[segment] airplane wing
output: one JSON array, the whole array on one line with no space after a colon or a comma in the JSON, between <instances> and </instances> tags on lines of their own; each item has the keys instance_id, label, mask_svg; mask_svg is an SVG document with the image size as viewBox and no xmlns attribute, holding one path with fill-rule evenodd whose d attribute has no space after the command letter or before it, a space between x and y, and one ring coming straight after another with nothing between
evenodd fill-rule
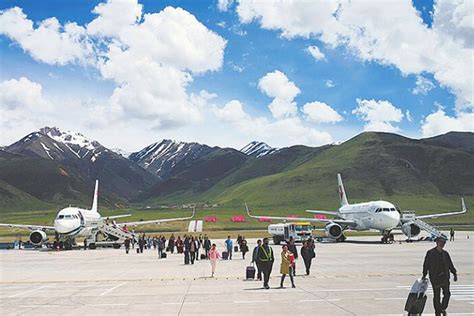
<instances>
[{"instance_id":1,"label":"airplane wing","mask_svg":"<svg viewBox=\"0 0 474 316\"><path fill-rule=\"evenodd\" d=\"M293 222L299 221L297 222L303 222L307 221L310 222L331 223L335 223L343 225L356 225L355 221L350 220L336 219L328 219L306 218L300 218L288 217L266 216L259 216L251 215L248 207L247 204L245 204L247 212L247 215L252 218L261 219L259 218L281 220Z\"/></svg>"},{"instance_id":2,"label":"airplane wing","mask_svg":"<svg viewBox=\"0 0 474 316\"><path fill-rule=\"evenodd\" d=\"M331 211L315 210L306 210L306 212L313 213L324 214L336 216L339 214L335 211Z\"/></svg>"},{"instance_id":3,"label":"airplane wing","mask_svg":"<svg viewBox=\"0 0 474 316\"><path fill-rule=\"evenodd\" d=\"M421 219L434 218L450 216L458 215L463 214L467 212L467 209L464 200L463 196L461 199L461 206L462 210L460 211L444 213L433 214L416 216L417 219Z\"/></svg>"},{"instance_id":4,"label":"airplane wing","mask_svg":"<svg viewBox=\"0 0 474 316\"><path fill-rule=\"evenodd\" d=\"M23 229L36 230L54 230L56 229L52 226L33 225L19 224L10 224L0 223L0 227L19 228Z\"/></svg>"},{"instance_id":5,"label":"airplane wing","mask_svg":"<svg viewBox=\"0 0 474 316\"><path fill-rule=\"evenodd\" d=\"M122 214L124 215L119 215L109 216L105 217L105 218L114 219L126 217L129 217L133 215L131 214ZM104 219L104 217L102 218Z\"/></svg>"},{"instance_id":6,"label":"airplane wing","mask_svg":"<svg viewBox=\"0 0 474 316\"><path fill-rule=\"evenodd\" d=\"M129 226L133 226L151 224L157 224L167 222L175 221L188 220L193 218L195 214L195 207L193 207L193 211L191 216L190 217L176 218L162 219L156 220L140 221L132 222L120 223L116 223L118 224L116 225L121 227L125 225Z\"/></svg>"}]
</instances>

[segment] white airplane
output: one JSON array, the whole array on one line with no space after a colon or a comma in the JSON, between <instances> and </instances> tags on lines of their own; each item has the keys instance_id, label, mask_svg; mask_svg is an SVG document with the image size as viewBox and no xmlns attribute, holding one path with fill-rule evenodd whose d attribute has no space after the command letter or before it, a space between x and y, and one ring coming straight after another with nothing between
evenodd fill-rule
<instances>
[{"instance_id":1,"label":"white airplane","mask_svg":"<svg viewBox=\"0 0 474 316\"><path fill-rule=\"evenodd\" d=\"M405 222L400 218L400 213L392 203L382 200L353 204L349 204L340 173L337 175L339 196L341 205L337 211L309 210L306 211L311 213L326 214L336 217L332 219L302 218L263 216L252 216L246 204L248 215L253 218L276 219L275 220L319 222L326 223L325 230L326 235L332 239L340 241L346 240L343 231L347 229L358 231L377 230L383 234L382 242L386 242L394 228L400 227L404 233L408 236L408 230L412 230L416 233L415 225L418 229L425 224L433 228L435 228L420 220L420 219L463 214L467 211L462 198L462 211L447 213L419 216ZM420 228L428 230L428 226Z\"/></svg>"},{"instance_id":2,"label":"white airplane","mask_svg":"<svg viewBox=\"0 0 474 316\"><path fill-rule=\"evenodd\" d=\"M47 231L54 231L58 239L73 239L80 236L86 238L90 238L100 230L106 228L111 235L115 233L124 237L130 234L120 228L127 226L131 226L151 224L192 219L195 214L195 208L193 208L193 214L189 217L164 219L132 222L118 223L113 228L112 225L105 227L105 222L109 219L113 219L130 216L130 214L102 217L98 211L98 191L99 181L96 180L92 206L90 210L76 207L67 207L59 211L54 221L54 226L15 224L6 224L0 223L0 227L20 228L32 230L28 238L34 246L40 246L48 240Z\"/></svg>"}]
</instances>

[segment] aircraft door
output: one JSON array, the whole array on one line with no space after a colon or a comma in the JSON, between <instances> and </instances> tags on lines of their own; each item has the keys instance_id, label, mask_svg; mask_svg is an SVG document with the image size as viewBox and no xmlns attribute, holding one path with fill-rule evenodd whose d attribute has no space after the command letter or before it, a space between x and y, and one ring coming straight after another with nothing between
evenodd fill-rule
<instances>
[{"instance_id":1,"label":"aircraft door","mask_svg":"<svg viewBox=\"0 0 474 316\"><path fill-rule=\"evenodd\" d=\"M84 217L81 211L79 211L78 214L79 214L81 226L85 226L84 219Z\"/></svg>"}]
</instances>

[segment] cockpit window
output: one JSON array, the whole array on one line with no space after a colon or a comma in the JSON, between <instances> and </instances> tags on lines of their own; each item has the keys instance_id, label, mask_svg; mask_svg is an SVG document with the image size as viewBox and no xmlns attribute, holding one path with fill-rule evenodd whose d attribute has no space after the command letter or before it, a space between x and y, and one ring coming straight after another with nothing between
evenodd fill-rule
<instances>
[{"instance_id":1,"label":"cockpit window","mask_svg":"<svg viewBox=\"0 0 474 316\"><path fill-rule=\"evenodd\" d=\"M393 212L397 210L394 208L390 208L390 212L391 211Z\"/></svg>"},{"instance_id":2,"label":"cockpit window","mask_svg":"<svg viewBox=\"0 0 474 316\"><path fill-rule=\"evenodd\" d=\"M64 217L64 215L60 215L59 214L58 219L63 219Z\"/></svg>"},{"instance_id":3,"label":"cockpit window","mask_svg":"<svg viewBox=\"0 0 474 316\"><path fill-rule=\"evenodd\" d=\"M389 212L391 210L387 208L383 208L384 213L385 212Z\"/></svg>"},{"instance_id":4,"label":"cockpit window","mask_svg":"<svg viewBox=\"0 0 474 316\"><path fill-rule=\"evenodd\" d=\"M377 213L381 211L380 207L379 209L378 207L375 212Z\"/></svg>"}]
</instances>

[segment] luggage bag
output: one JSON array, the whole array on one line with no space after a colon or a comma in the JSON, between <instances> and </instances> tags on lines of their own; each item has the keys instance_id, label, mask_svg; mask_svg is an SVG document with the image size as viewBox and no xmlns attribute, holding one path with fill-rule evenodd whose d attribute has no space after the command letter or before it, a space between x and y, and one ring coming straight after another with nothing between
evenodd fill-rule
<instances>
[{"instance_id":1,"label":"luggage bag","mask_svg":"<svg viewBox=\"0 0 474 316\"><path fill-rule=\"evenodd\" d=\"M227 251L223 251L222 254L222 258L223 260L227 260L228 258L228 252Z\"/></svg>"},{"instance_id":2,"label":"luggage bag","mask_svg":"<svg viewBox=\"0 0 474 316\"><path fill-rule=\"evenodd\" d=\"M238 246L234 246L234 252L238 252Z\"/></svg>"},{"instance_id":3,"label":"luggage bag","mask_svg":"<svg viewBox=\"0 0 474 316\"><path fill-rule=\"evenodd\" d=\"M161 254L161 258L167 258L167 254L168 253L164 252Z\"/></svg>"},{"instance_id":4,"label":"luggage bag","mask_svg":"<svg viewBox=\"0 0 474 316\"><path fill-rule=\"evenodd\" d=\"M201 260L205 260L206 259L206 255L205 254L201 254L200 257Z\"/></svg>"},{"instance_id":5,"label":"luggage bag","mask_svg":"<svg viewBox=\"0 0 474 316\"><path fill-rule=\"evenodd\" d=\"M247 266L246 269L246 277L247 281L248 279L252 279L252 281L255 277L256 270L254 266L252 264L251 266Z\"/></svg>"},{"instance_id":6,"label":"luggage bag","mask_svg":"<svg viewBox=\"0 0 474 316\"><path fill-rule=\"evenodd\" d=\"M405 307L405 311L407 311L409 315L422 314L426 303L427 297L425 293L428 288L428 279L417 279L414 283L411 289L406 302Z\"/></svg>"}]
</instances>

